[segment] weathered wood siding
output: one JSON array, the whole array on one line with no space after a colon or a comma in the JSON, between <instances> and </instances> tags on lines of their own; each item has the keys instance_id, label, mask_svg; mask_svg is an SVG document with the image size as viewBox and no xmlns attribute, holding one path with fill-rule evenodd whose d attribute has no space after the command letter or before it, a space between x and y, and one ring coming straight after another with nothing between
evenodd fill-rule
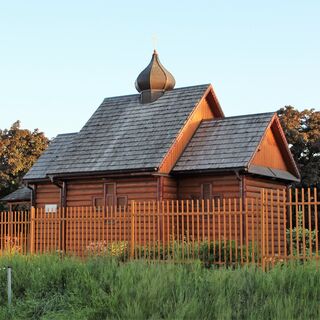
<instances>
[{"instance_id":1,"label":"weathered wood siding","mask_svg":"<svg viewBox=\"0 0 320 320\"><path fill-rule=\"evenodd\" d=\"M286 162L283 157L281 150L277 142L272 128L270 127L267 132L260 145L259 148L252 161L252 164L260 166L270 167L273 168L289 171Z\"/></svg>"},{"instance_id":2,"label":"weathered wood siding","mask_svg":"<svg viewBox=\"0 0 320 320\"><path fill-rule=\"evenodd\" d=\"M159 177L135 177L131 178L105 179L77 180L66 182L66 203L68 207L90 206L94 206L94 199L104 199L105 193L105 184L114 184L115 188L115 197L126 197L128 205L131 200L142 201L159 200L159 185L158 183ZM38 184L36 190L36 207L40 208L45 207L46 204L56 204L60 207L60 188L49 182L47 183ZM165 179L164 188L164 193L166 197L173 197L170 194L174 189L172 182Z\"/></svg>"},{"instance_id":3,"label":"weathered wood siding","mask_svg":"<svg viewBox=\"0 0 320 320\"><path fill-rule=\"evenodd\" d=\"M265 204L264 212L265 230L265 246L267 255L275 254L281 255L284 253L285 243L285 231L286 227L285 222L285 214L286 214L284 190L287 190L287 185L283 182L275 181L268 179L259 178L247 176L245 179L245 194L247 198L258 198L261 205L261 190L264 189L265 191L263 196ZM261 240L262 238L262 222L261 207L260 205L258 214L255 218L255 224L257 225L255 238ZM251 216L247 223L252 224ZM250 233L250 241L252 240L252 236Z\"/></svg>"},{"instance_id":4,"label":"weathered wood siding","mask_svg":"<svg viewBox=\"0 0 320 320\"><path fill-rule=\"evenodd\" d=\"M182 200L187 199L201 199L201 184L212 184L212 194L214 197L237 198L241 197L240 190L240 182L237 178L235 174L227 174L225 175L201 175L185 177L179 177L178 184L178 198Z\"/></svg>"},{"instance_id":5,"label":"weathered wood siding","mask_svg":"<svg viewBox=\"0 0 320 320\"><path fill-rule=\"evenodd\" d=\"M36 188L35 197L35 203L36 207L41 208L45 206L47 204L55 204L59 206L60 206L60 188L50 182L45 183L37 184Z\"/></svg>"},{"instance_id":6,"label":"weathered wood siding","mask_svg":"<svg viewBox=\"0 0 320 320\"><path fill-rule=\"evenodd\" d=\"M86 206L94 206L93 201L95 197L100 198L104 198L104 184L102 180L92 180L88 181L77 181L67 182L67 207Z\"/></svg>"},{"instance_id":7,"label":"weathered wood siding","mask_svg":"<svg viewBox=\"0 0 320 320\"><path fill-rule=\"evenodd\" d=\"M162 183L162 199L159 200L176 200L178 195L177 192L177 182L176 178L172 177L161 177Z\"/></svg>"},{"instance_id":8,"label":"weathered wood siding","mask_svg":"<svg viewBox=\"0 0 320 320\"><path fill-rule=\"evenodd\" d=\"M246 197L251 198L260 197L261 191L262 188L266 189L275 190L279 189L281 190L286 189L287 185L286 183L269 179L265 178L258 178L249 176L245 176L245 193Z\"/></svg>"},{"instance_id":9,"label":"weathered wood siding","mask_svg":"<svg viewBox=\"0 0 320 320\"><path fill-rule=\"evenodd\" d=\"M135 177L133 178L118 179L92 180L88 181L84 180L74 181L67 183L67 206L92 206L93 204L94 198L104 198L105 192L105 184L115 184L116 197L126 197L128 204L132 200L141 201L158 200L158 177Z\"/></svg>"}]
</instances>

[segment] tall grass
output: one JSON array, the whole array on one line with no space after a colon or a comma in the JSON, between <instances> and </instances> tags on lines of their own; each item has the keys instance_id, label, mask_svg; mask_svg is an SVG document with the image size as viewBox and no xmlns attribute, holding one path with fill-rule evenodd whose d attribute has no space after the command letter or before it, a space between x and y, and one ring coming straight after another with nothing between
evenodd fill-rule
<instances>
[{"instance_id":1,"label":"tall grass","mask_svg":"<svg viewBox=\"0 0 320 320\"><path fill-rule=\"evenodd\" d=\"M224 269L204 269L199 262L188 265L158 264L149 265L141 261L122 263L102 257L90 258L85 262L72 258L61 259L56 256L29 256L1 257L0 262L0 319L90 319L94 320L103 319L316 319L320 318L320 274L313 263L301 265L297 264L290 264L286 266L279 266L266 273L254 268ZM6 267L9 263L13 268L13 303L11 308L7 308L6 291Z\"/></svg>"}]
</instances>

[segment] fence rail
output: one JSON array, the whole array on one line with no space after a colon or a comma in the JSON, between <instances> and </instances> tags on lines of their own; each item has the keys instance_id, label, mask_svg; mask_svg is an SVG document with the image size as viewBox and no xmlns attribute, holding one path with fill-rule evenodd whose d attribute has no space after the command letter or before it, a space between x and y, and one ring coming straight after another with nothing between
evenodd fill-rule
<instances>
[{"instance_id":1,"label":"fence rail","mask_svg":"<svg viewBox=\"0 0 320 320\"><path fill-rule=\"evenodd\" d=\"M32 208L30 212L25 211L0 213L0 252L38 254L48 252L59 252L85 257L92 255L112 255L124 261L128 259L145 259L151 261L162 261L166 260L183 261L199 259L206 265L231 265L256 264L264 267L274 264L278 261L286 261L292 259L319 259L319 205L316 189L297 190L272 190L262 189L259 198L226 198L215 200L198 201L186 200L137 202L132 201L129 207L75 207L59 208L54 212L47 212L42 208Z\"/></svg>"}]
</instances>

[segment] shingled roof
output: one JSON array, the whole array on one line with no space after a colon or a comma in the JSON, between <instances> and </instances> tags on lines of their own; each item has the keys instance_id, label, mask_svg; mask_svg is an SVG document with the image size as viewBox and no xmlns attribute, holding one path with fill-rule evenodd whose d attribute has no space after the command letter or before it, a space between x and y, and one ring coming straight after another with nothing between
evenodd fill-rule
<instances>
[{"instance_id":1,"label":"shingled roof","mask_svg":"<svg viewBox=\"0 0 320 320\"><path fill-rule=\"evenodd\" d=\"M48 147L45 151L24 177L24 180L41 179L47 179L47 174L51 166L53 166L55 162L58 157L63 155L69 148L74 138L76 137L77 133L70 133L66 134L60 134L50 143Z\"/></svg>"},{"instance_id":2,"label":"shingled roof","mask_svg":"<svg viewBox=\"0 0 320 320\"><path fill-rule=\"evenodd\" d=\"M197 86L178 88L171 91L167 91L155 102L147 104L140 104L140 94L106 98L78 134L64 135L59 135L39 159L25 177L25 180L29 180L45 178L48 174L59 175L80 173L114 172L123 171L156 170L171 146L177 135L186 122L190 114L208 89L210 85L206 84Z\"/></svg>"},{"instance_id":3,"label":"shingled roof","mask_svg":"<svg viewBox=\"0 0 320 320\"><path fill-rule=\"evenodd\" d=\"M31 191L29 188L25 187L20 187L20 188L16 190L2 198L0 200L6 202L15 202L30 201L31 199Z\"/></svg>"},{"instance_id":4,"label":"shingled roof","mask_svg":"<svg viewBox=\"0 0 320 320\"><path fill-rule=\"evenodd\" d=\"M246 168L254 152L258 146L264 133L275 113L263 113L261 114L256 114L222 118L224 119L211 120L202 122L175 166L172 172L199 171L208 171L232 169L241 169Z\"/></svg>"}]
</instances>

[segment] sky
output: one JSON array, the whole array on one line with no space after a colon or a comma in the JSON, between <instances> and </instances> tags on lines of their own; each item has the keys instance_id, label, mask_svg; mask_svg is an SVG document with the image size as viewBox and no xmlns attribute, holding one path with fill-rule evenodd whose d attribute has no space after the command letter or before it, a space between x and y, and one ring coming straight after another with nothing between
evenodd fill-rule
<instances>
[{"instance_id":1,"label":"sky","mask_svg":"<svg viewBox=\"0 0 320 320\"><path fill-rule=\"evenodd\" d=\"M320 0L218 1L172 1L124 1L74 0L36 1L0 0L0 129L8 128L18 119L22 127L32 130L37 128L51 138L60 133L79 131L105 97L132 94L136 93L134 82L138 75L150 61L156 37L156 46L161 62L175 76L177 88L211 82L226 116L274 111L286 105L292 105L298 109L311 108L320 109Z\"/></svg>"}]
</instances>

